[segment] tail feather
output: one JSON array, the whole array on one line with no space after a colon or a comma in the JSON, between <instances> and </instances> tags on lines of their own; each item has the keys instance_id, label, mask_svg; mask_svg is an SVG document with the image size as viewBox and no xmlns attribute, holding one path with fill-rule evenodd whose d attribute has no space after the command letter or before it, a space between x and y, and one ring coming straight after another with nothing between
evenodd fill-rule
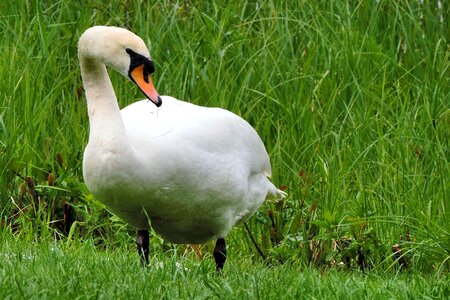
<instances>
[{"instance_id":1,"label":"tail feather","mask_svg":"<svg viewBox=\"0 0 450 300\"><path fill-rule=\"evenodd\" d=\"M274 185L273 188L268 191L265 201L279 201L285 198L288 194L285 192L279 189L277 189Z\"/></svg>"}]
</instances>

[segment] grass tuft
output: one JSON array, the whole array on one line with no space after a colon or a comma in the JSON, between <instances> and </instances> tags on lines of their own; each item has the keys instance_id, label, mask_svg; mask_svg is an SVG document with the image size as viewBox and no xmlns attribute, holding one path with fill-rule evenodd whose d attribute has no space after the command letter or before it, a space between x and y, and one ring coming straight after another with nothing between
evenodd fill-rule
<instances>
[{"instance_id":1,"label":"grass tuft","mask_svg":"<svg viewBox=\"0 0 450 300\"><path fill-rule=\"evenodd\" d=\"M166 296L231 297L238 295L275 295L276 285L296 287L286 293L325 296L345 277L352 288L342 292L357 298L367 297L374 286L386 284L386 289L373 292L384 297L420 297L423 290L437 296L447 293L438 276L419 275L411 282L401 275L386 279L384 272L408 271L417 274L448 274L450 265L449 190L450 90L447 3L443 1L349 1L333 2L289 1L193 2L112 0L107 2L98 0L83 4L76 1L1 1L0 9L0 191L3 274L14 274L0 284L17 286L17 294L1 288L0 298L30 295L31 290L45 285L36 274L45 273L48 286L58 286L68 298L83 286L87 297L98 297L108 286L116 285L110 293L120 295L122 286L141 281L133 293L138 296L154 288ZM246 230L239 226L229 236L230 253L246 259L230 263L224 279L211 277L209 263L203 262L188 272L178 272L175 260L162 254L167 250L184 252L184 246L166 246L158 236L152 237L153 262L163 261L164 266L154 274L147 270L144 276L157 276L160 283L156 288L150 280L143 281L131 257L132 230L92 197L82 180L81 160L88 135L86 108L77 59L77 41L82 31L95 24L123 26L142 36L148 45L156 65L155 82L159 92L202 105L224 107L247 119L260 134L271 156L274 183L290 195L282 203L265 203L247 225L270 267L265 267ZM110 73L121 108L143 97L139 91L115 72ZM318 270L337 270L343 265L357 275L330 271L323 287ZM174 277L189 284L189 290L180 282L177 293L169 279ZM23 286L16 285L32 268L31 281ZM54 297L57 290L43 290L39 297ZM86 281L73 281L71 272L78 272ZM364 277L359 272L371 270L377 275ZM89 270L99 270L96 279L91 279ZM201 252L208 253L212 245L206 245ZM131 277L121 278L120 272L128 272ZM418 290L403 288L414 284ZM13 246L18 240L23 248ZM185 264L196 264L187 258ZM299 285L288 284L289 279Z\"/></svg>"}]
</instances>

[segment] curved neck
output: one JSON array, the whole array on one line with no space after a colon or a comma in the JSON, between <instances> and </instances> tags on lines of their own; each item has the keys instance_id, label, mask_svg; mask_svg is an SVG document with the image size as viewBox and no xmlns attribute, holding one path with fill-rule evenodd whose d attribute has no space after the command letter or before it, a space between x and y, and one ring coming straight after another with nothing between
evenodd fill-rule
<instances>
[{"instance_id":1,"label":"curved neck","mask_svg":"<svg viewBox=\"0 0 450 300\"><path fill-rule=\"evenodd\" d=\"M125 129L115 94L105 66L97 60L80 56L80 62L81 74L86 95L87 101L89 122L90 126L89 143L99 143L113 147L117 144L117 146L126 144L123 140L125 137Z\"/></svg>"}]
</instances>

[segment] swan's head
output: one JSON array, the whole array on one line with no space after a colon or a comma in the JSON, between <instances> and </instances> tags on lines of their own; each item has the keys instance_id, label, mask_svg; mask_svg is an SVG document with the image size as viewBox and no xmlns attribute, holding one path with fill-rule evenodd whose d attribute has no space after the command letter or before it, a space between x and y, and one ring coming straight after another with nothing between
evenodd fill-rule
<instances>
[{"instance_id":1,"label":"swan's head","mask_svg":"<svg viewBox=\"0 0 450 300\"><path fill-rule=\"evenodd\" d=\"M79 57L87 59L97 60L106 65L113 68L136 84L149 100L150 99L158 108L162 103L161 99L153 85L151 75L155 70L154 64L151 58L148 50L143 40L132 32L122 28L107 26L95 26L86 30L80 38L78 49Z\"/></svg>"}]
</instances>

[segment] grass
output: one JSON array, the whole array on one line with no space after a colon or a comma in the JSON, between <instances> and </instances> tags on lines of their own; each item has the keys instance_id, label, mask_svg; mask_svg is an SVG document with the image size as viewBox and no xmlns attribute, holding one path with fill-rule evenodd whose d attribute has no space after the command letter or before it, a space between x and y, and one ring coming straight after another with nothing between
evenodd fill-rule
<instances>
[{"instance_id":1,"label":"grass","mask_svg":"<svg viewBox=\"0 0 450 300\"><path fill-rule=\"evenodd\" d=\"M39 249L51 256L47 246L30 241L57 239L78 245L61 250L70 262L56 271L70 276L85 261L91 261L81 268L99 268L89 254L102 261L112 252L127 256L133 231L94 199L83 184L81 161L88 134L86 107L77 60L77 39L85 29L95 24L121 25L137 33L147 42L156 65L154 81L159 92L205 106L220 106L241 115L255 127L270 153L275 183L290 195L283 203L265 203L250 221L248 227L271 268L265 268L245 229L239 226L229 235L230 253L242 258L246 265L231 261L226 279L210 279L216 283L228 280L231 289L240 291L261 281L270 286L278 274L290 274L304 281L317 280L322 271L326 277L319 285L344 284L350 280L355 291L370 284L381 288L394 279L401 284L416 284L426 291L431 278L448 275L450 264L450 212L449 187L450 93L447 3L436 1L349 1L333 2L287 1L195 2L114 0L83 3L76 1L23 1L18 5L4 0L0 4L0 199L3 237L12 233L26 239L25 249ZM110 73L121 108L143 97L137 89L115 72ZM153 260L172 264L165 257L166 246L156 235L151 239ZM356 274L333 271L342 263ZM86 258L76 263L77 246ZM203 264L194 274L206 272L201 278L210 275ZM371 270L374 277L361 275L359 269ZM243 279L257 282L238 287ZM119 270L132 276L136 269ZM35 268L51 267L42 261ZM183 251L184 247L170 246L172 250ZM280 290L291 285L280 281ZM400 268L408 274L394 275ZM212 247L208 244L202 252L208 253ZM188 282L196 277L188 272ZM191 286L205 287L198 281ZM8 253L21 252L13 247Z\"/></svg>"},{"instance_id":2,"label":"grass","mask_svg":"<svg viewBox=\"0 0 450 300\"><path fill-rule=\"evenodd\" d=\"M424 298L431 299L444 298L449 295L449 280L440 276L417 274L398 274L378 272L364 273L334 270L322 273L313 268L304 267L297 263L278 265L268 268L265 264L256 263L249 258L242 259L232 253L222 277L216 275L211 257L201 260L192 257L183 257L178 253L171 252L155 254L151 259L151 268L143 270L137 257L124 249L109 251L99 251L93 243L71 244L63 241L47 240L36 243L3 234L2 238L0 262L1 267L0 294L1 299L76 299L122 299L126 298L139 299L280 299L409 299Z\"/></svg>"}]
</instances>

